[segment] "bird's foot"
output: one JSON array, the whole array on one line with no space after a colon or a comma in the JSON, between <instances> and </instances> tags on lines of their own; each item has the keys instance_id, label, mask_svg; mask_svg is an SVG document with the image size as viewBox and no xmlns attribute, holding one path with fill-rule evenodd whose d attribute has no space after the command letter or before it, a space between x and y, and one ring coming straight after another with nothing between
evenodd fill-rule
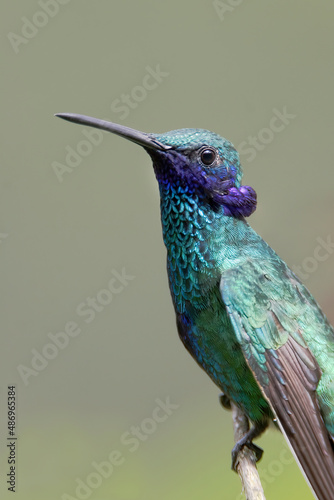
<instances>
[{"instance_id":1,"label":"bird's foot","mask_svg":"<svg viewBox=\"0 0 334 500\"><path fill-rule=\"evenodd\" d=\"M267 422L263 422L263 423L255 425L237 442L233 448L231 453L232 457L232 462L231 466L232 470L237 472L238 458L239 453L246 445L249 450L254 451L256 463L261 459L263 454L263 450L252 442L252 440L260 435L264 431L267 426Z\"/></svg>"},{"instance_id":2,"label":"bird's foot","mask_svg":"<svg viewBox=\"0 0 334 500\"><path fill-rule=\"evenodd\" d=\"M230 410L231 408L231 401L229 397L223 393L222 392L219 396L219 400L221 405L226 409Z\"/></svg>"},{"instance_id":3,"label":"bird's foot","mask_svg":"<svg viewBox=\"0 0 334 500\"><path fill-rule=\"evenodd\" d=\"M246 446L252 451L254 452L256 461L257 463L262 457L263 453L263 449L251 442L245 442L242 438L233 448L231 453L232 457L232 461L231 468L237 473L238 458L240 451Z\"/></svg>"}]
</instances>

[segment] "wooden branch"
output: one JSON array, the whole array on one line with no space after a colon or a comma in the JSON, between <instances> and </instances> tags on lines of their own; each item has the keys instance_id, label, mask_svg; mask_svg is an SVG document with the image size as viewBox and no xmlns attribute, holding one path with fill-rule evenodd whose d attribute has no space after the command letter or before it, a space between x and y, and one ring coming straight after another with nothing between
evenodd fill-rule
<instances>
[{"instance_id":1,"label":"wooden branch","mask_svg":"<svg viewBox=\"0 0 334 500\"><path fill-rule=\"evenodd\" d=\"M239 453L238 456L236 469L241 480L244 492L247 500L265 500L265 498L260 478L256 466L256 460L254 452L245 446ZM232 415L234 431L234 438L235 442L239 441L249 430L249 423L247 418L239 408L235 404L231 402Z\"/></svg>"}]
</instances>

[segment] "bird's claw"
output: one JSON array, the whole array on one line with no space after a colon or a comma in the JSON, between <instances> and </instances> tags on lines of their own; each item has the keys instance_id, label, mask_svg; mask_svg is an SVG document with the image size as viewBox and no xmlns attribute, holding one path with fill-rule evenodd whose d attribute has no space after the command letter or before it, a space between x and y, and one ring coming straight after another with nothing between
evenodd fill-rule
<instances>
[{"instance_id":1,"label":"bird's claw","mask_svg":"<svg viewBox=\"0 0 334 500\"><path fill-rule=\"evenodd\" d=\"M231 408L231 401L229 397L223 393L222 392L219 396L219 399L220 403L225 409L230 410Z\"/></svg>"},{"instance_id":2,"label":"bird's claw","mask_svg":"<svg viewBox=\"0 0 334 500\"><path fill-rule=\"evenodd\" d=\"M263 453L263 449L259 447L250 441L245 441L242 439L238 442L237 442L233 448L231 453L232 457L232 462L231 467L236 473L237 471L238 460L238 456L240 452L246 445L248 449L249 449L254 452L256 461L257 463L262 457Z\"/></svg>"}]
</instances>

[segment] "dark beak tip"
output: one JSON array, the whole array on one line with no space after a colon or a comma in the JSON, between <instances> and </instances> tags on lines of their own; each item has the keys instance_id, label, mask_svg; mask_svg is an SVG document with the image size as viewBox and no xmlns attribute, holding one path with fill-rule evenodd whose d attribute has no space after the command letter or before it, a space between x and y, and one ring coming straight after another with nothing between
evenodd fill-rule
<instances>
[{"instance_id":1,"label":"dark beak tip","mask_svg":"<svg viewBox=\"0 0 334 500\"><path fill-rule=\"evenodd\" d=\"M81 116L73 113L55 113L54 116L69 121L71 121L77 123L81 123L78 121L78 117L79 119L80 117Z\"/></svg>"}]
</instances>

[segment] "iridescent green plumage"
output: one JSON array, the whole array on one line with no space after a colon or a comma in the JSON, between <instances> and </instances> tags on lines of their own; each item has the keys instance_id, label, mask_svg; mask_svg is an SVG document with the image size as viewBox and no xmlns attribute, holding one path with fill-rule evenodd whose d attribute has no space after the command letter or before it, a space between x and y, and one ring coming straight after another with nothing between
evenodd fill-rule
<instances>
[{"instance_id":1,"label":"iridescent green plumage","mask_svg":"<svg viewBox=\"0 0 334 500\"><path fill-rule=\"evenodd\" d=\"M334 500L334 332L318 305L305 287L273 250L255 233L244 219L256 209L256 193L250 186L241 186L242 171L237 153L229 141L205 130L184 129L161 134L145 134L110 123L78 115L59 115L67 120L90 125L116 133L142 145L151 156L160 191L163 236L167 251L167 265L170 288L176 314L179 334L187 349L222 391L244 411L254 426L238 445L251 444L251 440L263 431L270 419L275 418L289 443L317 498L324 500Z\"/></svg>"}]
</instances>

